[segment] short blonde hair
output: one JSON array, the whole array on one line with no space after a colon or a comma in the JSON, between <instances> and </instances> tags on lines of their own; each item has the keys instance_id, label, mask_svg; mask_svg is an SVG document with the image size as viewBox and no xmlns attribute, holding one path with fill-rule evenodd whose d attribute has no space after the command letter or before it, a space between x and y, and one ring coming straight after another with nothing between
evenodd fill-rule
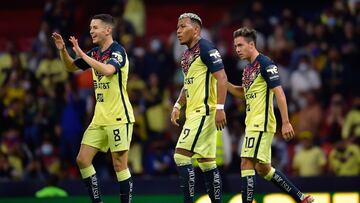
<instances>
[{"instance_id":1,"label":"short blonde hair","mask_svg":"<svg viewBox=\"0 0 360 203\"><path fill-rule=\"evenodd\" d=\"M190 18L191 21L198 24L201 28L202 26L202 21L200 17L196 14L192 13L184 13L180 15L178 19L179 20L186 18Z\"/></svg>"}]
</instances>

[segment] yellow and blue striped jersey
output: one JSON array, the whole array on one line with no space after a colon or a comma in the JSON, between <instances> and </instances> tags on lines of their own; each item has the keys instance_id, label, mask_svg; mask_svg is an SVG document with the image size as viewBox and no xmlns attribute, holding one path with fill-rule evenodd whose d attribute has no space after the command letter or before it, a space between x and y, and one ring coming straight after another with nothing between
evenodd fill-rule
<instances>
[{"instance_id":1,"label":"yellow and blue striped jersey","mask_svg":"<svg viewBox=\"0 0 360 203\"><path fill-rule=\"evenodd\" d=\"M276 132L276 121L273 108L273 101L274 93L270 90L280 85L280 80L277 66L269 58L262 54L260 54L256 57L255 61L245 67L242 80L243 86L245 90L246 110L246 118L245 122L246 126L246 132L253 131Z\"/></svg>"},{"instance_id":2,"label":"yellow and blue striped jersey","mask_svg":"<svg viewBox=\"0 0 360 203\"><path fill-rule=\"evenodd\" d=\"M198 43L193 47L185 51L181 59L181 65L183 70L184 76L184 88L186 96L186 117L197 114L198 115L208 115L214 112L216 107L217 99L217 94L216 79L210 74L220 70L224 68L223 62L219 52L212 43L204 39L200 39Z\"/></svg>"},{"instance_id":3,"label":"yellow and blue striped jersey","mask_svg":"<svg viewBox=\"0 0 360 203\"><path fill-rule=\"evenodd\" d=\"M129 68L129 62L127 56L123 47L116 42L113 42L108 49L102 52L98 46L86 53L91 57L100 62L113 65L117 71L112 75L106 77L92 68L93 80L95 92L96 102L95 110L92 123L99 125L112 125L122 123L132 123L135 121L132 108L127 92L127 84ZM91 67L82 59L78 57L74 62L77 67L84 70Z\"/></svg>"}]
</instances>

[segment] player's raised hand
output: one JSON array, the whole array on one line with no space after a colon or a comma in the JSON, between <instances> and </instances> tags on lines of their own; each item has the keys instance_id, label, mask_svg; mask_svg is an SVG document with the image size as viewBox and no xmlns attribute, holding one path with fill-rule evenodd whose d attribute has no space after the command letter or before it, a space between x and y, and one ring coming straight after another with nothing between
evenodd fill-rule
<instances>
[{"instance_id":1,"label":"player's raised hand","mask_svg":"<svg viewBox=\"0 0 360 203\"><path fill-rule=\"evenodd\" d=\"M217 129L217 130L221 130L225 128L227 122L226 119L226 115L224 110L222 109L217 109L216 111L215 118L215 122Z\"/></svg>"},{"instance_id":2,"label":"player's raised hand","mask_svg":"<svg viewBox=\"0 0 360 203\"><path fill-rule=\"evenodd\" d=\"M178 108L174 107L173 108L171 115L171 121L174 125L179 126L179 124L177 122L178 118L179 120L180 110Z\"/></svg>"},{"instance_id":3,"label":"player's raised hand","mask_svg":"<svg viewBox=\"0 0 360 203\"><path fill-rule=\"evenodd\" d=\"M62 50L65 49L65 45L64 40L63 40L61 35L59 33L55 32L53 32L52 35L53 40L58 50Z\"/></svg>"},{"instance_id":4,"label":"player's raised hand","mask_svg":"<svg viewBox=\"0 0 360 203\"><path fill-rule=\"evenodd\" d=\"M82 57L82 56L84 53L81 49L78 44L78 40L73 36L71 36L69 40L72 44L73 45L73 49L76 54L78 57Z\"/></svg>"},{"instance_id":5,"label":"player's raised hand","mask_svg":"<svg viewBox=\"0 0 360 203\"><path fill-rule=\"evenodd\" d=\"M291 140L293 137L294 139L295 133L292 126L290 122L285 122L287 123L283 123L282 126L282 134L283 138L287 141Z\"/></svg>"}]
</instances>

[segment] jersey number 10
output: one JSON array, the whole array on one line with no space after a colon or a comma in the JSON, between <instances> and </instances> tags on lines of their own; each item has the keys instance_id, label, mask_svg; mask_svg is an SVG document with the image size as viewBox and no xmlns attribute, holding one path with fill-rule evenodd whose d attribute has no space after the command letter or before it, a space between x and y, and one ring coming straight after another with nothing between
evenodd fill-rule
<instances>
[{"instance_id":1,"label":"jersey number 10","mask_svg":"<svg viewBox=\"0 0 360 203\"><path fill-rule=\"evenodd\" d=\"M253 148L254 147L254 143L255 139L254 137L247 138L249 137L245 137L245 148Z\"/></svg>"}]
</instances>

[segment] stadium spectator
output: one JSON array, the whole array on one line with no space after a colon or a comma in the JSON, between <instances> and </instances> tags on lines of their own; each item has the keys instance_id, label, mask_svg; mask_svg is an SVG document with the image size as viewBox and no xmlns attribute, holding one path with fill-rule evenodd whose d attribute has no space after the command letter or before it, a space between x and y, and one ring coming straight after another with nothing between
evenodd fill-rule
<instances>
[{"instance_id":1,"label":"stadium spectator","mask_svg":"<svg viewBox=\"0 0 360 203\"><path fill-rule=\"evenodd\" d=\"M314 135L309 131L304 131L299 134L300 144L298 145L298 149L294 157L292 167L296 176L304 177L321 176L325 170L326 162L326 158L323 152L320 147L313 145Z\"/></svg>"},{"instance_id":2,"label":"stadium spectator","mask_svg":"<svg viewBox=\"0 0 360 203\"><path fill-rule=\"evenodd\" d=\"M352 108L351 109L347 114L345 118L345 121L342 130L342 138L344 139L348 139L357 144L360 145L360 100L360 96L358 95L357 94L353 100Z\"/></svg>"},{"instance_id":3,"label":"stadium spectator","mask_svg":"<svg viewBox=\"0 0 360 203\"><path fill-rule=\"evenodd\" d=\"M309 56L305 55L304 55L302 56L301 56L296 70L291 73L290 78L291 97L293 101L295 101L297 105L300 109L304 108L306 104L306 99L304 96L307 92L319 90L321 86L321 82L319 74L312 66L311 63Z\"/></svg>"},{"instance_id":4,"label":"stadium spectator","mask_svg":"<svg viewBox=\"0 0 360 203\"><path fill-rule=\"evenodd\" d=\"M0 180L1 182L15 180L16 178L16 173L15 169L11 166L9 162L8 157L6 154L1 151L0 152Z\"/></svg>"},{"instance_id":5,"label":"stadium spectator","mask_svg":"<svg viewBox=\"0 0 360 203\"><path fill-rule=\"evenodd\" d=\"M324 114L324 119L323 119L320 131L320 142L323 143L330 143L334 144L336 142L341 140L341 131L343 127L345 120L345 115L346 111L345 106L346 108L344 99L342 95L338 93L336 93L332 95L330 102L326 111Z\"/></svg>"},{"instance_id":6,"label":"stadium spectator","mask_svg":"<svg viewBox=\"0 0 360 203\"><path fill-rule=\"evenodd\" d=\"M319 101L318 100L318 95L313 91L307 91L309 92L304 92L304 102L303 106L298 113L298 120L295 126L295 130L300 133L304 131L309 131L313 134L311 135L317 136L314 138L318 139L319 130L321 122L323 118L322 113L322 109Z\"/></svg>"},{"instance_id":7,"label":"stadium spectator","mask_svg":"<svg viewBox=\"0 0 360 203\"><path fill-rule=\"evenodd\" d=\"M360 175L360 151L359 146L345 140L342 140L337 143L331 152L329 158L329 165L331 172L337 176L356 176Z\"/></svg>"},{"instance_id":8,"label":"stadium spectator","mask_svg":"<svg viewBox=\"0 0 360 203\"><path fill-rule=\"evenodd\" d=\"M57 84L58 83L63 83L67 80L68 74L65 69L63 64L60 59L56 57L56 53L54 49L49 47L44 58L39 62L39 66L36 71L36 77L41 83L46 92L51 95Z\"/></svg>"}]
</instances>

